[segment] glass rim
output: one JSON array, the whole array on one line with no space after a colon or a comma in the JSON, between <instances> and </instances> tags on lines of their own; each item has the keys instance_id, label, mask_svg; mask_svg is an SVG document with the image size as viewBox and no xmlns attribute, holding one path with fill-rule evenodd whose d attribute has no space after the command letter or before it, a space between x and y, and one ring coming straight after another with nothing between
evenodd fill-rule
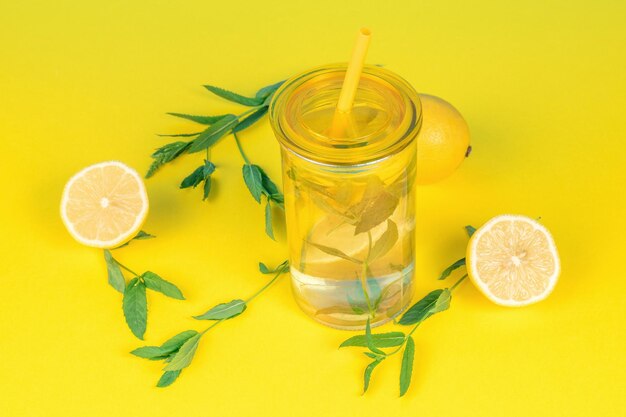
<instances>
[{"instance_id":1,"label":"glass rim","mask_svg":"<svg viewBox=\"0 0 626 417\"><path fill-rule=\"evenodd\" d=\"M269 107L269 120L275 135L282 147L302 158L319 164L340 166L345 165L356 165L352 162L347 162L341 158L337 148L328 147L328 152L320 154L319 149L313 150L306 146L306 141L295 140L284 126L288 124L284 117L286 104L298 87L322 75L336 73L346 73L347 63L336 63L321 66L302 72L286 80L274 94ZM366 150L358 165L367 164L384 159L401 151L413 142L421 127L422 119L421 103L418 94L408 82L393 72L378 66L366 65L363 69L363 73L371 77L377 78L393 87L404 103L404 113L402 117L402 121L393 132L384 138L383 146L378 146L371 149L359 148L361 151Z\"/></svg>"}]
</instances>

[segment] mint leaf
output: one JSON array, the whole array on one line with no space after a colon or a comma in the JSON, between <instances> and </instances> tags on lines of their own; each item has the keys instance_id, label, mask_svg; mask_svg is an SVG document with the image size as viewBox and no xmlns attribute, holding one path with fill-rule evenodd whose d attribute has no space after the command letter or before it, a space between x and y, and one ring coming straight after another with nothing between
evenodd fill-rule
<instances>
[{"instance_id":1,"label":"mint leaf","mask_svg":"<svg viewBox=\"0 0 626 417\"><path fill-rule=\"evenodd\" d=\"M119 249L123 247L128 246L132 241L133 240L140 240L156 238L156 236L155 236L143 231L139 231L138 234L129 241L121 245L114 248L112 249Z\"/></svg>"},{"instance_id":2,"label":"mint leaf","mask_svg":"<svg viewBox=\"0 0 626 417\"><path fill-rule=\"evenodd\" d=\"M132 354L139 357L151 360L159 360L167 358L168 353L163 351L160 347L154 346L145 346L136 349L130 352Z\"/></svg>"},{"instance_id":3,"label":"mint leaf","mask_svg":"<svg viewBox=\"0 0 626 417\"><path fill-rule=\"evenodd\" d=\"M443 280L447 278L453 271L465 265L466 261L465 258L461 258L445 269L442 273L438 279L439 280Z\"/></svg>"},{"instance_id":4,"label":"mint leaf","mask_svg":"<svg viewBox=\"0 0 626 417\"><path fill-rule=\"evenodd\" d=\"M128 327L137 338L143 339L147 323L147 311L146 288L143 282L137 277L134 277L128 284L124 292L123 303L123 310Z\"/></svg>"},{"instance_id":5,"label":"mint leaf","mask_svg":"<svg viewBox=\"0 0 626 417\"><path fill-rule=\"evenodd\" d=\"M171 361L164 369L164 371L175 371L180 370L188 366L191 362L195 354L200 338L203 335L200 333L193 336L183 343L179 350L174 355Z\"/></svg>"},{"instance_id":6,"label":"mint leaf","mask_svg":"<svg viewBox=\"0 0 626 417\"><path fill-rule=\"evenodd\" d=\"M402 325L412 325L422 321L439 312L446 310L449 306L451 295L449 289L439 289L432 291L406 311L398 323Z\"/></svg>"},{"instance_id":7,"label":"mint leaf","mask_svg":"<svg viewBox=\"0 0 626 417\"><path fill-rule=\"evenodd\" d=\"M264 195L282 208L284 208L284 199L283 195L276 185L263 170L262 168L257 165L251 164L244 164L243 169L243 176L247 187L255 200L259 203L261 202L261 196Z\"/></svg>"},{"instance_id":8,"label":"mint leaf","mask_svg":"<svg viewBox=\"0 0 626 417\"><path fill-rule=\"evenodd\" d=\"M225 115L213 116L202 116L186 114L178 113L174 113L168 112L167 114L172 116L181 118L195 122L200 124L209 125L213 124L225 117Z\"/></svg>"},{"instance_id":9,"label":"mint leaf","mask_svg":"<svg viewBox=\"0 0 626 417\"><path fill-rule=\"evenodd\" d=\"M405 336L403 332L387 332L389 333L371 334L371 341L374 346L378 348L385 348L399 346L404 342ZM346 340L338 347L368 347L367 339L365 335L357 335Z\"/></svg>"},{"instance_id":10,"label":"mint leaf","mask_svg":"<svg viewBox=\"0 0 626 417\"><path fill-rule=\"evenodd\" d=\"M205 181L203 187L203 201L207 199L210 193L212 181L210 177L208 177Z\"/></svg>"},{"instance_id":11,"label":"mint leaf","mask_svg":"<svg viewBox=\"0 0 626 417\"><path fill-rule=\"evenodd\" d=\"M402 397L407 391L410 386L413 366L414 354L415 347L413 339L411 336L409 336L407 342L403 355L401 366L400 383L400 396Z\"/></svg>"},{"instance_id":12,"label":"mint leaf","mask_svg":"<svg viewBox=\"0 0 626 417\"><path fill-rule=\"evenodd\" d=\"M261 173L262 179L262 185L265 195L271 200L278 204L282 208L284 208L284 197L282 193L276 185L263 170L259 167Z\"/></svg>"},{"instance_id":13,"label":"mint leaf","mask_svg":"<svg viewBox=\"0 0 626 417\"><path fill-rule=\"evenodd\" d=\"M108 280L109 284L119 292L124 293L125 288L126 284L123 274L119 266L112 256L110 251L106 248L104 251L104 256L107 268Z\"/></svg>"},{"instance_id":14,"label":"mint leaf","mask_svg":"<svg viewBox=\"0 0 626 417\"><path fill-rule=\"evenodd\" d=\"M212 125L198 136L192 143L188 151L190 153L194 153L202 151L208 148L214 144L231 130L238 122L237 116L230 114L225 115L218 121Z\"/></svg>"},{"instance_id":15,"label":"mint leaf","mask_svg":"<svg viewBox=\"0 0 626 417\"><path fill-rule=\"evenodd\" d=\"M180 141L167 144L156 150L151 156L154 160L147 173L146 174L146 178L150 178L160 167L166 163L170 162L178 157L188 149L193 142L186 142Z\"/></svg>"},{"instance_id":16,"label":"mint leaf","mask_svg":"<svg viewBox=\"0 0 626 417\"><path fill-rule=\"evenodd\" d=\"M251 126L260 119L266 114L268 110L268 106L264 106L259 109L251 114L241 121L233 128L233 132L236 133L241 131Z\"/></svg>"},{"instance_id":17,"label":"mint leaf","mask_svg":"<svg viewBox=\"0 0 626 417\"><path fill-rule=\"evenodd\" d=\"M275 240L273 229L272 218L272 210L270 200L268 199L266 203L265 210L265 231L268 236L273 240Z\"/></svg>"},{"instance_id":18,"label":"mint leaf","mask_svg":"<svg viewBox=\"0 0 626 417\"><path fill-rule=\"evenodd\" d=\"M181 370L178 370L174 371L165 371L157 383L156 387L162 388L166 387L170 385L177 379L181 372Z\"/></svg>"},{"instance_id":19,"label":"mint leaf","mask_svg":"<svg viewBox=\"0 0 626 417\"><path fill-rule=\"evenodd\" d=\"M175 285L168 281L162 278L156 274L150 271L146 271L141 275L145 283L145 286L150 289L161 293L169 297L181 300L185 299L182 293Z\"/></svg>"},{"instance_id":20,"label":"mint leaf","mask_svg":"<svg viewBox=\"0 0 626 417\"><path fill-rule=\"evenodd\" d=\"M286 260L279 265L275 268L271 268L267 267L264 263L260 262L259 263L259 271L264 274L272 274L281 271L283 271L286 266L288 266L288 261Z\"/></svg>"},{"instance_id":21,"label":"mint leaf","mask_svg":"<svg viewBox=\"0 0 626 417\"><path fill-rule=\"evenodd\" d=\"M367 366L364 372L364 386L363 393L365 393L368 389L372 373L375 367L379 365L383 360L382 358L377 358Z\"/></svg>"},{"instance_id":22,"label":"mint leaf","mask_svg":"<svg viewBox=\"0 0 626 417\"><path fill-rule=\"evenodd\" d=\"M209 310L203 314L198 316L192 316L198 320L218 320L229 319L239 315L245 311L246 305L244 301L239 299L231 301L227 303L222 303L217 305Z\"/></svg>"},{"instance_id":23,"label":"mint leaf","mask_svg":"<svg viewBox=\"0 0 626 417\"><path fill-rule=\"evenodd\" d=\"M204 182L203 191L203 200L206 200L208 198L211 188L211 175L215 170L215 166L211 161L205 160L203 165L199 167L187 177L183 180L180 186L181 189L186 188L192 187L194 188L200 184L200 183Z\"/></svg>"},{"instance_id":24,"label":"mint leaf","mask_svg":"<svg viewBox=\"0 0 626 417\"><path fill-rule=\"evenodd\" d=\"M270 270L264 263L260 262L259 263L259 271L263 274L270 274L274 272L276 271L274 270Z\"/></svg>"},{"instance_id":25,"label":"mint leaf","mask_svg":"<svg viewBox=\"0 0 626 417\"><path fill-rule=\"evenodd\" d=\"M465 228L467 233L469 237L473 237L472 236L476 230L477 229L470 225L466 225Z\"/></svg>"},{"instance_id":26,"label":"mint leaf","mask_svg":"<svg viewBox=\"0 0 626 417\"><path fill-rule=\"evenodd\" d=\"M243 175L245 183L250 192L256 201L260 204L262 192L265 190L264 189L262 181L262 171L260 167L256 165L248 164L244 164L243 169Z\"/></svg>"},{"instance_id":27,"label":"mint leaf","mask_svg":"<svg viewBox=\"0 0 626 417\"><path fill-rule=\"evenodd\" d=\"M387 219L387 229L376 242L373 247L367 260L371 262L376 259L383 256L390 251L398 240L398 231L397 226L391 219Z\"/></svg>"},{"instance_id":28,"label":"mint leaf","mask_svg":"<svg viewBox=\"0 0 626 417\"><path fill-rule=\"evenodd\" d=\"M373 338L371 334L370 319L368 318L366 323L365 336L366 342L368 349L374 353L382 355L385 355L385 353L376 347L374 343Z\"/></svg>"},{"instance_id":29,"label":"mint leaf","mask_svg":"<svg viewBox=\"0 0 626 417\"><path fill-rule=\"evenodd\" d=\"M184 331L169 339L160 346L160 348L165 354L169 354L176 351L189 339L194 336L198 334L198 332L194 330L188 330Z\"/></svg>"},{"instance_id":30,"label":"mint leaf","mask_svg":"<svg viewBox=\"0 0 626 417\"><path fill-rule=\"evenodd\" d=\"M286 81L284 80L278 82L274 84L269 85L259 89L255 95L256 98L264 100L273 95L273 93Z\"/></svg>"},{"instance_id":31,"label":"mint leaf","mask_svg":"<svg viewBox=\"0 0 626 417\"><path fill-rule=\"evenodd\" d=\"M142 230L140 230L134 238L133 236L133 240L140 240L156 238L156 236L150 234Z\"/></svg>"},{"instance_id":32,"label":"mint leaf","mask_svg":"<svg viewBox=\"0 0 626 417\"><path fill-rule=\"evenodd\" d=\"M168 134L157 134L157 136L162 137L190 137L197 136L203 132L196 132L194 133L188 133Z\"/></svg>"},{"instance_id":33,"label":"mint leaf","mask_svg":"<svg viewBox=\"0 0 626 417\"><path fill-rule=\"evenodd\" d=\"M203 174L204 170L204 166L200 166L182 181L179 188L183 189L185 188L194 187L194 188L204 180L204 176Z\"/></svg>"},{"instance_id":34,"label":"mint leaf","mask_svg":"<svg viewBox=\"0 0 626 417\"><path fill-rule=\"evenodd\" d=\"M219 87L208 85L204 85L205 88L214 94L227 100L240 104L253 107L262 104L263 100L259 98L249 98Z\"/></svg>"}]
</instances>

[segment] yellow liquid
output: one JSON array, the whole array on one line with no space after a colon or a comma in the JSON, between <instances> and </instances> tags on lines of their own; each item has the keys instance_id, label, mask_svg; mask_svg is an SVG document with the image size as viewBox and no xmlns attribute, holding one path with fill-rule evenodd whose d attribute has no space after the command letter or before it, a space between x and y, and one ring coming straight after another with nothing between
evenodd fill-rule
<instances>
[{"instance_id":1,"label":"yellow liquid","mask_svg":"<svg viewBox=\"0 0 626 417\"><path fill-rule=\"evenodd\" d=\"M315 319L329 326L346 329L362 329L369 317L372 326L384 323L401 312L410 301L413 289L415 209L414 186L416 153L415 141L411 141L398 151L390 153L387 149L398 140L390 140L405 122L406 104L392 86L374 77L363 76L345 136L338 138L328 137L343 73L315 78L292 92L285 111L285 130L299 151L283 146L283 179L293 292L301 308ZM387 152L386 157L376 158L377 153ZM309 151L312 157L301 157Z\"/></svg>"}]
</instances>

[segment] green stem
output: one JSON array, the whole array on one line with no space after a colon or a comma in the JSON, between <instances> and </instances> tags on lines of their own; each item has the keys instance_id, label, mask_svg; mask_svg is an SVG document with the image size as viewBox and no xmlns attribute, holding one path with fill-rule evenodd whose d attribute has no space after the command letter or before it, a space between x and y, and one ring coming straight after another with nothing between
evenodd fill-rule
<instances>
[{"instance_id":1,"label":"green stem","mask_svg":"<svg viewBox=\"0 0 626 417\"><path fill-rule=\"evenodd\" d=\"M240 120L247 115L257 111L258 110L262 107L265 107L261 105L262 106L257 106L250 109L244 112L237 116L238 119Z\"/></svg>"},{"instance_id":2,"label":"green stem","mask_svg":"<svg viewBox=\"0 0 626 417\"><path fill-rule=\"evenodd\" d=\"M137 277L140 277L140 275L135 272L118 261L117 259L113 258L112 258L119 266L132 274Z\"/></svg>"},{"instance_id":3,"label":"green stem","mask_svg":"<svg viewBox=\"0 0 626 417\"><path fill-rule=\"evenodd\" d=\"M220 319L212 324L199 334L203 335L211 329L216 326L222 322L226 320L227 319Z\"/></svg>"},{"instance_id":4,"label":"green stem","mask_svg":"<svg viewBox=\"0 0 626 417\"><path fill-rule=\"evenodd\" d=\"M274 277L260 289L246 300L245 301L246 304L250 303L253 300L272 285L282 274L288 271L289 266L290 265L286 264L279 269Z\"/></svg>"},{"instance_id":5,"label":"green stem","mask_svg":"<svg viewBox=\"0 0 626 417\"><path fill-rule=\"evenodd\" d=\"M270 287L282 274L288 271L289 265L285 264L279 269L274 277L260 289L250 297L244 301L246 305L249 303ZM213 323L203 331L199 334L203 335L210 330L227 319L220 319Z\"/></svg>"},{"instance_id":6,"label":"green stem","mask_svg":"<svg viewBox=\"0 0 626 417\"><path fill-rule=\"evenodd\" d=\"M372 247L372 240L371 231L368 231L368 252L362 264L363 265L361 277L360 277L365 299L370 317L373 319L375 315L375 311L374 311L372 306L371 301L369 294L367 282L367 277L368 263Z\"/></svg>"},{"instance_id":7,"label":"green stem","mask_svg":"<svg viewBox=\"0 0 626 417\"><path fill-rule=\"evenodd\" d=\"M468 277L468 275L467 273L461 277L450 289L450 291L452 291L461 283Z\"/></svg>"},{"instance_id":8,"label":"green stem","mask_svg":"<svg viewBox=\"0 0 626 417\"><path fill-rule=\"evenodd\" d=\"M250 165L250 161L249 160L245 154L243 150L238 136L236 132L233 132L233 135L239 151L246 164Z\"/></svg>"},{"instance_id":9,"label":"green stem","mask_svg":"<svg viewBox=\"0 0 626 417\"><path fill-rule=\"evenodd\" d=\"M404 345L408 339L416 330L423 321L423 320L419 322L415 324L415 325L409 333L405 336L404 340L400 346L396 349L388 354L386 356L390 356L398 352ZM465 274L458 280L457 281L450 289L451 292L468 277L468 274Z\"/></svg>"}]
</instances>

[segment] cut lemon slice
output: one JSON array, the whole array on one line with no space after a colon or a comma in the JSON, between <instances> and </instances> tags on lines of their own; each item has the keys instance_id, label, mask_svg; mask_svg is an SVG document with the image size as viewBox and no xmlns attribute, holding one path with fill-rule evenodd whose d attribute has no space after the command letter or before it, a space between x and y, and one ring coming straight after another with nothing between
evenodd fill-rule
<instances>
[{"instance_id":1,"label":"cut lemon slice","mask_svg":"<svg viewBox=\"0 0 626 417\"><path fill-rule=\"evenodd\" d=\"M501 215L492 219L475 232L469 242L467 252L468 275L481 292L494 303L505 306L522 306L534 303L544 299L552 292L560 273L560 261L554 241L548 230L536 221L525 216L515 215Z\"/></svg>"},{"instance_id":2,"label":"cut lemon slice","mask_svg":"<svg viewBox=\"0 0 626 417\"><path fill-rule=\"evenodd\" d=\"M61 204L61 217L70 234L79 242L88 246L103 248L112 248L120 245L131 239L138 233L146 218L148 211L148 199L144 183L136 171L120 162L111 161L100 163L87 167L76 174L69 180L64 189Z\"/></svg>"}]
</instances>

